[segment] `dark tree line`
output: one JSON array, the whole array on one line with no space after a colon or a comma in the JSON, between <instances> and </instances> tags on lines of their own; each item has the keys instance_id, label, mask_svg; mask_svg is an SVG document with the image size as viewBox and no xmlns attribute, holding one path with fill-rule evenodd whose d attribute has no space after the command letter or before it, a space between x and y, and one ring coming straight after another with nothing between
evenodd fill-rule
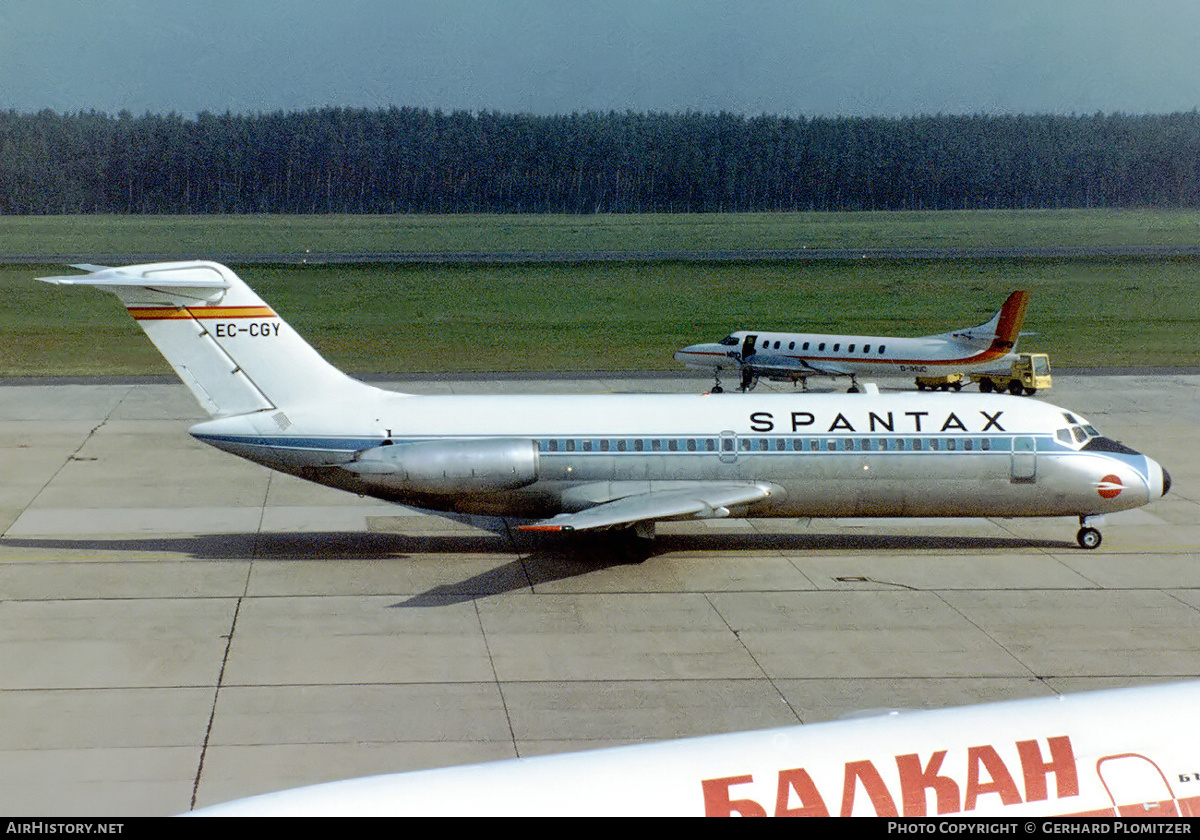
<instances>
[{"instance_id":1,"label":"dark tree line","mask_svg":"<svg viewBox=\"0 0 1200 840\"><path fill-rule=\"evenodd\" d=\"M669 212L1186 206L1200 206L1200 114L1054 116L927 116L895 119L745 117L731 114L587 113L564 116L430 111L421 109L359 110L329 108L302 112L257 114L129 115L0 112L0 214L118 213Z\"/></svg>"}]
</instances>

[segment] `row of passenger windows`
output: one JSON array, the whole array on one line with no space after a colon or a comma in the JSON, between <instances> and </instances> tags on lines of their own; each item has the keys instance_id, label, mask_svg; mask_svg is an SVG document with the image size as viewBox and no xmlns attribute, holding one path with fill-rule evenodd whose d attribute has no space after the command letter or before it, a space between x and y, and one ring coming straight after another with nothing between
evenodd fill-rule
<instances>
[{"instance_id":1,"label":"row of passenger windows","mask_svg":"<svg viewBox=\"0 0 1200 840\"><path fill-rule=\"evenodd\" d=\"M857 438L743 437L737 441L740 452L827 451L976 451L1009 450L1009 441L1005 438L972 437L888 438ZM569 452L711 452L734 453L734 438L688 438L544 439L539 441L539 451L552 453Z\"/></svg>"},{"instance_id":2,"label":"row of passenger windows","mask_svg":"<svg viewBox=\"0 0 1200 840\"><path fill-rule=\"evenodd\" d=\"M763 340L761 349L781 349L781 341L775 341L772 346L770 340ZM861 354L869 354L873 346L869 344L862 344ZM817 353L826 350L827 342L819 342L816 348ZM856 353L857 343L850 343L847 348L847 353ZM841 342L833 344L830 352L840 352ZM802 342L801 350L807 352L810 348L811 342ZM796 350L796 341L788 342L787 350ZM886 347L881 343L877 348L877 354L884 354Z\"/></svg>"}]
</instances>

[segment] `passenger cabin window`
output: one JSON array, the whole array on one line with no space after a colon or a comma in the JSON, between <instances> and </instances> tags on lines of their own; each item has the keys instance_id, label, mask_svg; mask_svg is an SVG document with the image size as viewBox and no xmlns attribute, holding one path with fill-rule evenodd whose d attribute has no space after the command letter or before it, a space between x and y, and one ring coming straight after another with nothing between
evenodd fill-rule
<instances>
[{"instance_id":1,"label":"passenger cabin window","mask_svg":"<svg viewBox=\"0 0 1200 840\"><path fill-rule=\"evenodd\" d=\"M885 350L885 346L884 345L880 345L878 349L878 354L883 354Z\"/></svg>"},{"instance_id":2,"label":"passenger cabin window","mask_svg":"<svg viewBox=\"0 0 1200 840\"><path fill-rule=\"evenodd\" d=\"M848 348L848 352L852 353L856 351L855 350L856 345L854 344L850 344Z\"/></svg>"},{"instance_id":3,"label":"passenger cabin window","mask_svg":"<svg viewBox=\"0 0 1200 840\"><path fill-rule=\"evenodd\" d=\"M794 350L795 348L795 342L794 341L790 342L789 341L788 349L790 350Z\"/></svg>"},{"instance_id":4,"label":"passenger cabin window","mask_svg":"<svg viewBox=\"0 0 1200 840\"><path fill-rule=\"evenodd\" d=\"M863 350L864 354L870 352L870 345L868 344L863 346Z\"/></svg>"}]
</instances>

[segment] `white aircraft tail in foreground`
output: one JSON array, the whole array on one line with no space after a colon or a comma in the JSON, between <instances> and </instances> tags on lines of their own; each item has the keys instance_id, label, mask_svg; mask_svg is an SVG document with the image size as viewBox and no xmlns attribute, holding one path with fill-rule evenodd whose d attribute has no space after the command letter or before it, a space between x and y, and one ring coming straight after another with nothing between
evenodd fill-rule
<instances>
[{"instance_id":1,"label":"white aircraft tail in foreground","mask_svg":"<svg viewBox=\"0 0 1200 840\"><path fill-rule=\"evenodd\" d=\"M224 816L555 815L721 816L1042 817L1046 816L1149 817L1200 816L1200 776L1196 766L1200 729L1188 723L1200 700L1200 683L1193 682L1024 700L931 711L913 711L785 728L348 780L258 796L194 811L192 815Z\"/></svg>"},{"instance_id":2,"label":"white aircraft tail in foreground","mask_svg":"<svg viewBox=\"0 0 1200 840\"><path fill-rule=\"evenodd\" d=\"M719 375L725 370L741 372L741 390L749 390L760 376L805 384L809 376L848 376L855 382L858 375L899 375L921 377L994 367L1013 359L1029 298L1028 291L1014 291L991 319L977 326L916 338L773 332L751 330L735 332L717 342L687 346L676 353L674 358L692 368L712 369L716 381L712 391L721 392Z\"/></svg>"},{"instance_id":3,"label":"white aircraft tail in foreground","mask_svg":"<svg viewBox=\"0 0 1200 840\"><path fill-rule=\"evenodd\" d=\"M174 262L111 268L80 266L89 274L41 279L57 284L94 286L117 295L212 418L189 431L205 443L280 471L334 487L452 516L501 518L530 531L578 532L614 529L649 537L656 521L728 517L1071 516L1081 521L1077 539L1084 548L1098 547L1103 514L1144 505L1168 492L1171 479L1157 462L1102 435L1080 415L1051 405L1002 395L919 396L915 394L757 395L737 400L699 395L414 396L369 387L335 370L227 267L211 262Z\"/></svg>"}]
</instances>

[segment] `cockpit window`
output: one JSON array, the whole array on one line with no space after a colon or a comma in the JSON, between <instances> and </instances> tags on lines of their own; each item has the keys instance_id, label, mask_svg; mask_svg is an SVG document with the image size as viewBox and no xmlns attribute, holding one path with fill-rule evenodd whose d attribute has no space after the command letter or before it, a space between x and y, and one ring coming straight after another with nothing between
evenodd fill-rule
<instances>
[{"instance_id":1,"label":"cockpit window","mask_svg":"<svg viewBox=\"0 0 1200 840\"><path fill-rule=\"evenodd\" d=\"M741 343L735 336L729 335L719 341L718 344L724 346L736 346Z\"/></svg>"},{"instance_id":2,"label":"cockpit window","mask_svg":"<svg viewBox=\"0 0 1200 840\"><path fill-rule=\"evenodd\" d=\"M1081 425L1077 423L1065 428L1061 428L1056 431L1056 439L1060 442L1069 445L1079 445L1100 437L1099 433L1092 425ZM1077 420L1072 416L1071 420Z\"/></svg>"}]
</instances>

